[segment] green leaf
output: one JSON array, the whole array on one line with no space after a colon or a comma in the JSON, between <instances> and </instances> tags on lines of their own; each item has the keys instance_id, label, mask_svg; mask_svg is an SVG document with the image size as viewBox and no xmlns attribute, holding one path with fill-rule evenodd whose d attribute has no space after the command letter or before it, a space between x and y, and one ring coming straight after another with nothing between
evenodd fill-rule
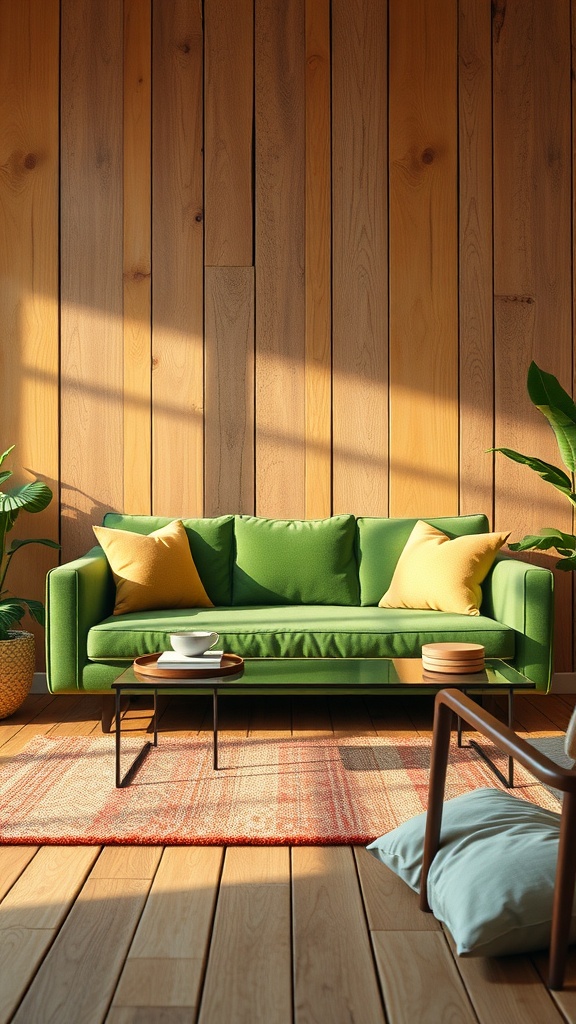
<instances>
[{"instance_id":1,"label":"green leaf","mask_svg":"<svg viewBox=\"0 0 576 1024\"><path fill-rule=\"evenodd\" d=\"M562 460L567 469L573 474L576 470L576 405L570 396L560 384L555 376L541 370L533 360L529 367L527 384L529 396L533 403L547 419L555 434Z\"/></svg>"},{"instance_id":2,"label":"green leaf","mask_svg":"<svg viewBox=\"0 0 576 1024\"><path fill-rule=\"evenodd\" d=\"M0 491L0 514L9 514L13 516L23 509L32 513L40 512L46 508L52 499L52 492L46 484L40 481L34 481L8 491L4 493Z\"/></svg>"},{"instance_id":3,"label":"green leaf","mask_svg":"<svg viewBox=\"0 0 576 1024\"><path fill-rule=\"evenodd\" d=\"M508 448L500 447L487 450L501 453L511 460L529 467L546 481L574 501L571 479L560 469L538 458L526 456Z\"/></svg>"},{"instance_id":4,"label":"green leaf","mask_svg":"<svg viewBox=\"0 0 576 1024\"><path fill-rule=\"evenodd\" d=\"M560 570L567 572L576 570L576 555L563 559L557 562L555 567Z\"/></svg>"},{"instance_id":5,"label":"green leaf","mask_svg":"<svg viewBox=\"0 0 576 1024\"><path fill-rule=\"evenodd\" d=\"M45 613L43 604L39 601L22 598L15 598L16 601L23 604L27 607L30 614L33 619L43 626L45 625Z\"/></svg>"},{"instance_id":6,"label":"green leaf","mask_svg":"<svg viewBox=\"0 0 576 1024\"><path fill-rule=\"evenodd\" d=\"M15 624L20 622L25 613L26 609L19 599L8 599L0 602L0 633L5 632Z\"/></svg>"},{"instance_id":7,"label":"green leaf","mask_svg":"<svg viewBox=\"0 0 576 1024\"><path fill-rule=\"evenodd\" d=\"M519 541L508 545L511 550L518 551L531 550L529 549L547 550L554 547L561 554L565 553L572 554L576 549L576 536L564 533L561 531L550 528L545 528L538 534L526 536Z\"/></svg>"},{"instance_id":8,"label":"green leaf","mask_svg":"<svg viewBox=\"0 0 576 1024\"><path fill-rule=\"evenodd\" d=\"M34 539L20 540L14 539L7 553L12 554L21 547L31 544L41 544L52 548L59 549L60 545L56 542L50 539L44 538L32 538Z\"/></svg>"},{"instance_id":9,"label":"green leaf","mask_svg":"<svg viewBox=\"0 0 576 1024\"><path fill-rule=\"evenodd\" d=\"M13 445L10 447L0 455L0 465L1 465L9 454L14 450L15 446L16 445ZM12 475L10 471L9 475Z\"/></svg>"}]
</instances>

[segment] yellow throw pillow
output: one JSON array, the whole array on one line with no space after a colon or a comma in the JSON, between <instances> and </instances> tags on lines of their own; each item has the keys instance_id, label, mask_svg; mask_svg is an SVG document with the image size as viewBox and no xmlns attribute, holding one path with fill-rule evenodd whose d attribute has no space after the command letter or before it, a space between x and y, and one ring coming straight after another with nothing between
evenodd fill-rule
<instances>
[{"instance_id":1,"label":"yellow throw pillow","mask_svg":"<svg viewBox=\"0 0 576 1024\"><path fill-rule=\"evenodd\" d=\"M190 607L214 607L204 588L193 560L187 535L181 520L176 520L148 535L143 535L127 531L94 526L93 530L108 559L116 584L115 615L150 609Z\"/></svg>"},{"instance_id":2,"label":"yellow throw pillow","mask_svg":"<svg viewBox=\"0 0 576 1024\"><path fill-rule=\"evenodd\" d=\"M435 610L478 616L482 598L481 584L492 565L498 552L509 536L509 532L467 535L452 539L426 522L418 521L415 525L397 564L389 589L379 602L379 607Z\"/></svg>"}]
</instances>

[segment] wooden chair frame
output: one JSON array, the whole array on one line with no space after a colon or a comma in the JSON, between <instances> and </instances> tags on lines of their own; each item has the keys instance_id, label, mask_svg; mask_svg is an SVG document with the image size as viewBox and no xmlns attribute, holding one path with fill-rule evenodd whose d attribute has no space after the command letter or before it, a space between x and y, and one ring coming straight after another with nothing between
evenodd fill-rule
<instances>
[{"instance_id":1,"label":"wooden chair frame","mask_svg":"<svg viewBox=\"0 0 576 1024\"><path fill-rule=\"evenodd\" d=\"M454 713L524 767L539 781L563 792L559 845L553 903L548 982L548 988L557 990L563 987L568 950L569 935L576 878L576 769L563 769L458 690L446 689L436 694L435 705L429 791L421 880L420 907L423 911L430 912L427 896L427 882L430 866L439 847L446 776Z\"/></svg>"}]
</instances>

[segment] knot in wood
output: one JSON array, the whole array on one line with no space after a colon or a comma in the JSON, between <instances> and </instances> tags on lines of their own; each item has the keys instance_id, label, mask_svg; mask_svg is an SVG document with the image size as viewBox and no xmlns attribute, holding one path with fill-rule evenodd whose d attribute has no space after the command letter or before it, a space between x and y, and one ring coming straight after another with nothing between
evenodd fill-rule
<instances>
[{"instance_id":1,"label":"knot in wood","mask_svg":"<svg viewBox=\"0 0 576 1024\"><path fill-rule=\"evenodd\" d=\"M422 162L425 164L430 164L433 162L435 154L433 148L426 148L422 154Z\"/></svg>"},{"instance_id":2,"label":"knot in wood","mask_svg":"<svg viewBox=\"0 0 576 1024\"><path fill-rule=\"evenodd\" d=\"M36 167L37 159L35 153L28 153L24 159L24 165L26 169L31 170Z\"/></svg>"}]
</instances>

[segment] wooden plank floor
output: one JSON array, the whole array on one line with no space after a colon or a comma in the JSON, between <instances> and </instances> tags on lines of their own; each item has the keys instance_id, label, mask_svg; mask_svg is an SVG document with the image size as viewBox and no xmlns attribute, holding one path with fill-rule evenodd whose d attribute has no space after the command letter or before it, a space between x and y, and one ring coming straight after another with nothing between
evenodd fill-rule
<instances>
[{"instance_id":1,"label":"wooden plank floor","mask_svg":"<svg viewBox=\"0 0 576 1024\"><path fill-rule=\"evenodd\" d=\"M576 1024L576 948L571 957L565 991L552 994L545 988L546 956L523 956L488 960L456 958L450 938L431 916L419 913L416 895L360 847L0 847L0 1024L15 1020L21 1024L185 1024L326 1024L468 1024ZM223 701L222 730L237 734L304 735L386 734L406 738L431 733L432 700L418 697L354 699L337 697ZM0 723L0 761L18 752L33 735L85 735L99 730L99 701L92 697L31 695L19 713ZM563 733L576 697L534 695L516 699L516 729L545 738ZM172 698L164 707L160 728L167 732L195 734L211 727L208 701ZM125 728L139 733L150 723L144 704L135 704L125 712Z\"/></svg>"}]
</instances>

